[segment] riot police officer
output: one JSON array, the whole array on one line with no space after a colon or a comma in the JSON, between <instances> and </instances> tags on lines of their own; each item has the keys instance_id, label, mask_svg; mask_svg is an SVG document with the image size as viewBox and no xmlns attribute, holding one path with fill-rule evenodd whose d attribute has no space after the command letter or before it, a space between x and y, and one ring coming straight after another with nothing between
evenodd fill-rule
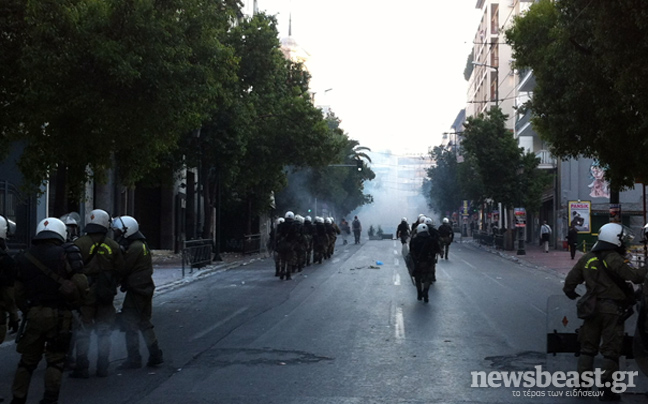
<instances>
[{"instance_id":1,"label":"riot police officer","mask_svg":"<svg viewBox=\"0 0 648 404\"><path fill-rule=\"evenodd\" d=\"M45 387L43 399L39 402L45 404L57 403L59 395L65 358L70 342L72 323L72 309L80 307L87 291L87 279L82 273L83 263L79 249L72 243L64 244L67 234L65 224L58 218L48 217L38 224L32 247L16 256L17 274L15 286L16 302L23 315L26 324L17 344L17 350L21 355L12 386L13 404L22 404L26 402L29 387L32 375L44 353L47 364L45 372Z\"/></svg>"},{"instance_id":2,"label":"riot police officer","mask_svg":"<svg viewBox=\"0 0 648 404\"><path fill-rule=\"evenodd\" d=\"M313 235L313 263L317 262L321 264L323 259L327 258L326 257L329 242L328 239L328 233L324 222L324 218L317 216L315 219L315 229Z\"/></svg>"},{"instance_id":3,"label":"riot police officer","mask_svg":"<svg viewBox=\"0 0 648 404\"><path fill-rule=\"evenodd\" d=\"M277 243L280 261L279 276L281 280L291 280L291 273L295 271L297 263L296 247L297 237L293 226L295 219L295 214L291 211L287 211L284 216L284 222L278 226L277 237Z\"/></svg>"},{"instance_id":4,"label":"riot police officer","mask_svg":"<svg viewBox=\"0 0 648 404\"><path fill-rule=\"evenodd\" d=\"M161 349L151 321L152 313L152 301L155 285L152 277L153 271L151 252L144 236L139 230L139 225L136 219L130 216L120 216L112 220L112 227L116 240L122 249L125 265L125 275L121 283L121 290L126 291L120 315L120 325L125 334L125 339L127 351L127 358L117 369L134 369L142 367L142 358L140 352L140 332L143 338L149 353L147 366L152 367L159 366L164 362L163 353Z\"/></svg>"},{"instance_id":5,"label":"riot police officer","mask_svg":"<svg viewBox=\"0 0 648 404\"><path fill-rule=\"evenodd\" d=\"M438 230L440 238L441 250L440 256L448 261L449 245L454 241L454 231L450 223L448 218L443 218L442 224Z\"/></svg>"},{"instance_id":6,"label":"riot police officer","mask_svg":"<svg viewBox=\"0 0 648 404\"><path fill-rule=\"evenodd\" d=\"M303 233L305 241L306 247L306 266L310 265L312 259L313 247L313 237L315 229L311 216L307 216L305 217Z\"/></svg>"},{"instance_id":7,"label":"riot police officer","mask_svg":"<svg viewBox=\"0 0 648 404\"><path fill-rule=\"evenodd\" d=\"M417 227L416 236L410 241L410 252L414 265L414 275L417 291L417 300L424 300L426 304L429 301L428 291L431 284L436 281L435 271L436 261L436 256L440 250L438 239L430 234L428 227L424 222Z\"/></svg>"},{"instance_id":8,"label":"riot police officer","mask_svg":"<svg viewBox=\"0 0 648 404\"><path fill-rule=\"evenodd\" d=\"M113 301L116 294L118 281L124 276L124 260L119 245L113 240L107 236L110 224L110 216L105 210L95 209L89 213L85 230L86 234L76 239L75 243L81 251L85 265L84 272L88 279L90 287L87 298L80 310L82 323L75 334L76 350L76 359L75 368L70 376L76 378L89 378L89 363L88 356L91 334L94 329L97 336L98 354L96 373L100 378L108 375L109 358L111 346L111 336L116 313Z\"/></svg>"},{"instance_id":9,"label":"riot police officer","mask_svg":"<svg viewBox=\"0 0 648 404\"><path fill-rule=\"evenodd\" d=\"M582 374L587 371L593 371L594 359L599 352L603 355L602 369L605 371L601 381L605 383L613 383L613 373L618 371L623 342L625 313L629 312L635 301L634 290L628 282L639 284L643 282L647 272L645 267L633 268L625 258L628 233L621 224L607 223L599 231L598 240L590 252L584 254L568 274L565 280L563 291L572 301L580 296L575 290L579 284L584 283L588 292L580 299L584 302L594 298L593 311L586 316L581 312L578 317L586 317L578 333L578 337L581 349L578 361L578 372ZM603 389L602 401L617 401L620 397L608 387Z\"/></svg>"},{"instance_id":10,"label":"riot police officer","mask_svg":"<svg viewBox=\"0 0 648 404\"><path fill-rule=\"evenodd\" d=\"M407 218L403 216L400 223L397 228L397 232L396 237L401 240L401 244L406 244L410 233L410 227L408 223L407 222Z\"/></svg>"},{"instance_id":11,"label":"riot police officer","mask_svg":"<svg viewBox=\"0 0 648 404\"><path fill-rule=\"evenodd\" d=\"M8 236L9 227L8 222L3 216L0 216L0 344L4 341L8 330L14 333L18 331L19 320L14 297L14 285L16 274L15 261L7 252L6 240Z\"/></svg>"}]
</instances>

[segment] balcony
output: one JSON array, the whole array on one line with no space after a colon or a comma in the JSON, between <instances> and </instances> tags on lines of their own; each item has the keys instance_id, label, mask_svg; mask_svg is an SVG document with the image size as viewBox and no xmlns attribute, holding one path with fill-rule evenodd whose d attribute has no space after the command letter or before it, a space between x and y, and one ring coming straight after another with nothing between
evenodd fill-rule
<instances>
[{"instance_id":1,"label":"balcony","mask_svg":"<svg viewBox=\"0 0 648 404\"><path fill-rule=\"evenodd\" d=\"M530 121L532 113L529 109L521 116L518 114L516 119L515 128L517 136L533 136L535 133L532 128Z\"/></svg>"},{"instance_id":2,"label":"balcony","mask_svg":"<svg viewBox=\"0 0 648 404\"><path fill-rule=\"evenodd\" d=\"M557 161L555 157L547 150L541 150L536 153L536 157L540 159L540 162L538 166L539 169L553 169L557 167Z\"/></svg>"}]
</instances>

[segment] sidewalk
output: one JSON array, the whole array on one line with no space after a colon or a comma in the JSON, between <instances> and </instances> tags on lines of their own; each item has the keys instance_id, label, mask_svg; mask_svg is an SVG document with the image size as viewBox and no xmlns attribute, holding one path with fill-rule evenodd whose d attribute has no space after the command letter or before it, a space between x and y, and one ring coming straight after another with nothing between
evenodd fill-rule
<instances>
[{"instance_id":1,"label":"sidewalk","mask_svg":"<svg viewBox=\"0 0 648 404\"><path fill-rule=\"evenodd\" d=\"M489 251L502 257L526 266L540 269L551 270L565 277L568 273L583 254L583 251L577 251L573 261L568 250L550 248L548 253L544 252L542 247L535 243L525 243L525 255L518 255L516 250L509 251L496 249L493 247L481 245L476 241L466 237L463 242L471 243L479 248Z\"/></svg>"},{"instance_id":2,"label":"sidewalk","mask_svg":"<svg viewBox=\"0 0 648 404\"><path fill-rule=\"evenodd\" d=\"M176 287L193 281L201 277L240 266L244 266L252 262L266 258L263 254L250 254L244 255L236 253L221 253L222 262L214 262L210 265L200 268L191 268L186 264L183 277L182 260L181 254L176 254L167 250L152 250L153 262L153 279L156 286L156 294L172 289Z\"/></svg>"}]
</instances>

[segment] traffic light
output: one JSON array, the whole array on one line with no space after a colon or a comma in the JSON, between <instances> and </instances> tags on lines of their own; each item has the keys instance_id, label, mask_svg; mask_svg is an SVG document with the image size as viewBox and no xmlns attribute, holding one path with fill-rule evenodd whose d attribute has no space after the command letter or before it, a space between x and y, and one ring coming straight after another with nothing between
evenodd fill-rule
<instances>
[{"instance_id":1,"label":"traffic light","mask_svg":"<svg viewBox=\"0 0 648 404\"><path fill-rule=\"evenodd\" d=\"M361 160L356 160L357 169L359 172L363 170L363 161Z\"/></svg>"}]
</instances>

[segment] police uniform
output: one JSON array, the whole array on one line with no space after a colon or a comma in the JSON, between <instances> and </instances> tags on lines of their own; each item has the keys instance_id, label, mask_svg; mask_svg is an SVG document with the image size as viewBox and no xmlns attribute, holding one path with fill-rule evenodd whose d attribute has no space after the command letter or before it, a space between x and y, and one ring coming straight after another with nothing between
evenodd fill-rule
<instances>
[{"instance_id":1,"label":"police uniform","mask_svg":"<svg viewBox=\"0 0 648 404\"><path fill-rule=\"evenodd\" d=\"M89 365L88 354L91 334L94 329L97 336L98 354L96 371L98 376L103 377L107 376L111 346L111 336L114 325L116 312L113 302L114 297L117 291L117 283L124 275L124 261L120 247L114 240L106 237L107 229L95 224L89 224L85 230L89 233L77 239L75 243L81 251L85 265L84 272L88 278L90 289L84 304L80 309L81 317L81 324L76 333L76 365L71 377L87 378Z\"/></svg>"},{"instance_id":2,"label":"police uniform","mask_svg":"<svg viewBox=\"0 0 648 404\"><path fill-rule=\"evenodd\" d=\"M17 345L17 350L21 355L12 386L13 404L25 404L32 375L44 353L47 364L44 376L45 386L42 404L57 403L59 395L64 362L70 341L72 324L72 309L79 307L87 291L87 279L82 273L83 264L78 248L72 244L63 244L65 237L65 225L58 218L47 218L39 224L40 231L33 240L34 245L25 252L16 256L17 272L15 287L16 301L26 323Z\"/></svg>"},{"instance_id":3,"label":"police uniform","mask_svg":"<svg viewBox=\"0 0 648 404\"><path fill-rule=\"evenodd\" d=\"M639 284L644 281L646 274L646 267L634 268L629 265L622 254L624 248L621 243L613 244L602 240L603 228L601 228L598 241L590 252L582 256L566 277L563 289L564 293L572 300L580 296L574 291L579 284L585 283L588 293L596 294L596 301L595 312L591 318L585 319L577 334L580 345L580 355L578 361L578 370L581 374L586 371L593 371L594 357L600 352L604 357L602 367L604 371L602 382L613 382L612 374L619 369L619 358L621 354L623 345L624 326L622 317L625 311L631 306L634 295L633 289L626 281ZM610 389L604 389L604 396L609 397L615 396ZM614 225L622 228L617 224L611 223L604 226Z\"/></svg>"},{"instance_id":4,"label":"police uniform","mask_svg":"<svg viewBox=\"0 0 648 404\"><path fill-rule=\"evenodd\" d=\"M451 225L445 222L440 226L438 230L440 237L441 251L440 253L441 257L445 257L446 261L448 258L449 246L453 241L454 236L454 232Z\"/></svg>"},{"instance_id":5,"label":"police uniform","mask_svg":"<svg viewBox=\"0 0 648 404\"><path fill-rule=\"evenodd\" d=\"M119 243L123 250L126 274L122 282L122 289L126 292L121 311L120 325L125 333L126 346L128 357L126 361L120 365L119 369L129 369L142 367L139 334L141 333L150 355L146 366L156 366L163 363L163 355L158 342L151 319L152 315L152 300L155 287L152 276L153 272L152 257L144 236L139 230L132 227L138 225L134 218L123 216L113 221L113 226L119 226L119 220L126 224L128 220L134 221L125 237L120 239Z\"/></svg>"},{"instance_id":6,"label":"police uniform","mask_svg":"<svg viewBox=\"0 0 648 404\"><path fill-rule=\"evenodd\" d=\"M428 293L430 285L436 281L435 271L436 261L436 256L440 251L438 236L434 228L432 234L426 224L420 224L417 228L417 234L410 242L410 252L414 265L414 275L417 291L417 300L423 300L427 303L429 300Z\"/></svg>"}]
</instances>

